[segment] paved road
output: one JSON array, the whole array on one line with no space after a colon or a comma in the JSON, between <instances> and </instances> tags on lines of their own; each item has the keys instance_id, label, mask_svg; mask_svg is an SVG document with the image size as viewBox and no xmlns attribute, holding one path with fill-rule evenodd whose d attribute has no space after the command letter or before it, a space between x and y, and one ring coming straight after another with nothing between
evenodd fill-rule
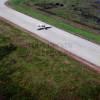
<instances>
[{"instance_id":1,"label":"paved road","mask_svg":"<svg viewBox=\"0 0 100 100\"><path fill-rule=\"evenodd\" d=\"M3 4L8 0L0 0L0 16L19 26L29 31L46 40L47 40L52 43L69 52L90 63L97 66L100 70L100 45L95 44L86 40L71 34L62 30L52 26L52 28L48 30L40 30L42 31L37 30L39 24L44 24L48 26L51 26L47 24L34 18L28 16L18 12L10 8L9 8Z\"/></svg>"}]
</instances>

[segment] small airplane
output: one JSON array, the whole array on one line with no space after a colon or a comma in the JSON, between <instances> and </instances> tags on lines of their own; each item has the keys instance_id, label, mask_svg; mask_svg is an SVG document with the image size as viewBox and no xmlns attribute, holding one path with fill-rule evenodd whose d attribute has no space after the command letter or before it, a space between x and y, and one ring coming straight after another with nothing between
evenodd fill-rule
<instances>
[{"instance_id":1,"label":"small airplane","mask_svg":"<svg viewBox=\"0 0 100 100\"><path fill-rule=\"evenodd\" d=\"M46 27L45 25L41 25L37 26L40 27L36 30L47 30L51 28L50 26Z\"/></svg>"}]
</instances>

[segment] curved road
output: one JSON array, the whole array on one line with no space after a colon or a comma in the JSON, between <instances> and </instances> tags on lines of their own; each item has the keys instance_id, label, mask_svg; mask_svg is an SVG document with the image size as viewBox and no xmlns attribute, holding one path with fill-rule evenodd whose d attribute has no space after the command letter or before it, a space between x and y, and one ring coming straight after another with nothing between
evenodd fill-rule
<instances>
[{"instance_id":1,"label":"curved road","mask_svg":"<svg viewBox=\"0 0 100 100\"><path fill-rule=\"evenodd\" d=\"M71 34L55 27L53 26L52 26L53 27L47 30L42 30L40 31L36 29L38 29L38 25L40 24L44 24L48 26L50 26L52 25L49 25L43 22L36 19L23 14L12 9L6 6L5 3L8 0L0 0L0 17L1 17L7 20L12 23L13 23L30 32L34 34L34 35L39 37L50 42L52 44L53 44L66 52L69 52L72 56L73 54L73 57L90 66L95 68L100 71L100 45L95 44L79 37Z\"/></svg>"}]
</instances>

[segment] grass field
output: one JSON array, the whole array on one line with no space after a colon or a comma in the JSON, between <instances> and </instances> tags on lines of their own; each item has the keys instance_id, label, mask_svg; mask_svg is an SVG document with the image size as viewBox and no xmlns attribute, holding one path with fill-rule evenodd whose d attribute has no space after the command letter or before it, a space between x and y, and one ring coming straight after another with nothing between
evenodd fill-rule
<instances>
[{"instance_id":1,"label":"grass field","mask_svg":"<svg viewBox=\"0 0 100 100\"><path fill-rule=\"evenodd\" d=\"M67 16L71 15L67 13L68 15L62 13L67 12L63 9L66 9L64 8L53 9L53 12L54 10L57 14L58 12L58 15L54 16L45 12L38 10L37 7L34 6L34 4L44 2L48 2L48 0L43 0L45 1L41 0L32 0L34 1L30 0L10 0L10 3L9 4L14 8L19 11L29 15L33 17L41 20L55 26L64 30L67 31L71 32L73 34L80 36L89 40L97 43L100 44L100 34L93 33L92 31L85 29L87 28L83 29L85 28L80 28L79 26L77 27L70 25L70 23L68 24L61 18L55 16L63 15L67 18L68 18ZM66 2L63 4L66 4L67 0L65 1L63 0L61 1ZM28 1L31 5L30 7L28 3L28 6L27 3ZM72 0L67 4L71 5L70 4ZM54 2L54 0L53 0L49 2ZM58 0L56 0L57 3ZM69 9L68 11L70 11ZM74 18L76 18L75 16ZM76 0L73 0L74 1Z\"/></svg>"},{"instance_id":2,"label":"grass field","mask_svg":"<svg viewBox=\"0 0 100 100\"><path fill-rule=\"evenodd\" d=\"M100 98L100 75L87 69L86 66L79 63L67 56L57 51L45 44L30 36L30 35L19 30L0 20L0 100L99 100Z\"/></svg>"}]
</instances>

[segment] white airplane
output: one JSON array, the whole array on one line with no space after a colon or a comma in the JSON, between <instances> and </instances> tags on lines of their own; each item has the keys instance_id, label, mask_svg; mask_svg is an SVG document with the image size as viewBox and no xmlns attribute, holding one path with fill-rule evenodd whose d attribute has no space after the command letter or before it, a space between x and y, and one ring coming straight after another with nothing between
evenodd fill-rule
<instances>
[{"instance_id":1,"label":"white airplane","mask_svg":"<svg viewBox=\"0 0 100 100\"><path fill-rule=\"evenodd\" d=\"M47 30L51 28L51 26L40 25L37 27L40 27L36 30Z\"/></svg>"}]
</instances>

